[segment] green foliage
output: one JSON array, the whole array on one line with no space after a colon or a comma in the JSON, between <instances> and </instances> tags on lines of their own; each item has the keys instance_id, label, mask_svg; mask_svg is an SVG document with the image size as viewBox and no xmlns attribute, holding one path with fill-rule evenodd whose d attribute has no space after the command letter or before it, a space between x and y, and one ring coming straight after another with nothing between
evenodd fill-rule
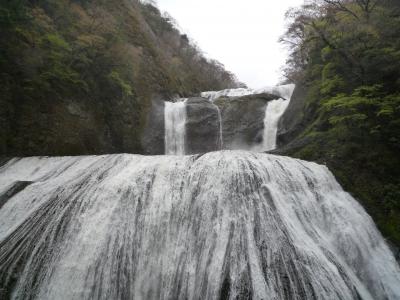
<instances>
[{"instance_id":1,"label":"green foliage","mask_svg":"<svg viewBox=\"0 0 400 300\"><path fill-rule=\"evenodd\" d=\"M0 25L5 27L12 26L19 22L24 22L29 20L29 15L28 11L26 7L26 2L28 1L22 0L3 0L0 4Z\"/></svg>"},{"instance_id":2,"label":"green foliage","mask_svg":"<svg viewBox=\"0 0 400 300\"><path fill-rule=\"evenodd\" d=\"M301 147L289 149L288 154L305 159L326 163L335 174L340 182L359 200L373 217L384 235L400 246L400 156L400 56L400 18L393 2L381 2L372 9L360 6L354 1L345 1L343 8L327 4L320 6L308 5L287 14L293 20L282 41L288 41L292 51L286 71L287 77L298 84L305 85L308 90L304 115L305 130L296 138L304 141Z\"/></svg>"},{"instance_id":3,"label":"green foliage","mask_svg":"<svg viewBox=\"0 0 400 300\"><path fill-rule=\"evenodd\" d=\"M43 45L44 47L48 47L54 51L54 50L65 51L69 51L72 49L71 48L67 41L66 41L59 35L54 33L50 33L50 34L45 35L42 40ZM57 55L56 51L53 55Z\"/></svg>"},{"instance_id":4,"label":"green foliage","mask_svg":"<svg viewBox=\"0 0 400 300\"><path fill-rule=\"evenodd\" d=\"M112 83L119 87L124 95L128 96L132 96L133 94L133 90L130 84L129 84L122 79L120 75L117 71L112 71L108 76L108 77Z\"/></svg>"}]
</instances>

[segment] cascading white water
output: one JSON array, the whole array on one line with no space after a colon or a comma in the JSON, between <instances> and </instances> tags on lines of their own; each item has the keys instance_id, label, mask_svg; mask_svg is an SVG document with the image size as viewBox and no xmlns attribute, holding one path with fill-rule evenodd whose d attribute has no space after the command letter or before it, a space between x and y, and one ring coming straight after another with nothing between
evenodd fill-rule
<instances>
[{"instance_id":1,"label":"cascading white water","mask_svg":"<svg viewBox=\"0 0 400 300\"><path fill-rule=\"evenodd\" d=\"M293 83L288 85L278 86L273 89L272 92L281 96L282 98L274 100L268 102L266 109L264 121L263 142L261 145L256 147L258 151L267 151L275 149L276 147L277 134L279 121L281 117L287 108L291 99L295 86Z\"/></svg>"},{"instance_id":2,"label":"cascading white water","mask_svg":"<svg viewBox=\"0 0 400 300\"><path fill-rule=\"evenodd\" d=\"M262 151L267 151L272 150L276 148L277 133L278 129L278 124L281 117L288 106L290 100L279 99L268 102L266 109L264 121L263 141L260 146L255 147L255 150Z\"/></svg>"},{"instance_id":3,"label":"cascading white water","mask_svg":"<svg viewBox=\"0 0 400 300\"><path fill-rule=\"evenodd\" d=\"M185 136L186 118L186 114L185 99L180 99L176 102L165 102L165 112L164 116L165 120L165 154L170 155L185 155Z\"/></svg>"},{"instance_id":4,"label":"cascading white water","mask_svg":"<svg viewBox=\"0 0 400 300\"><path fill-rule=\"evenodd\" d=\"M370 218L358 203L347 193L343 191L326 167L286 157L238 151L224 151L192 156L161 156L117 155L50 158L33 158L13 159L0 169L0 201L4 204L0 210L0 299L276 299L306 300L311 299L400 299L400 271L391 252Z\"/></svg>"}]
</instances>

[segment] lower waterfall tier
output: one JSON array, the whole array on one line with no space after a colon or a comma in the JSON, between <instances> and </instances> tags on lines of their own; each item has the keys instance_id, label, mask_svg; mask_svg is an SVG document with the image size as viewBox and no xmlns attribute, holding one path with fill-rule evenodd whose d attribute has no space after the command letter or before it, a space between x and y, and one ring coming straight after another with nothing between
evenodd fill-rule
<instances>
[{"instance_id":1,"label":"lower waterfall tier","mask_svg":"<svg viewBox=\"0 0 400 300\"><path fill-rule=\"evenodd\" d=\"M0 299L316 299L400 299L400 270L382 237L365 211L348 193L344 192L326 167L290 158L239 151L224 151L184 157L170 156L109 155L99 156L12 159L0 168Z\"/></svg>"}]
</instances>

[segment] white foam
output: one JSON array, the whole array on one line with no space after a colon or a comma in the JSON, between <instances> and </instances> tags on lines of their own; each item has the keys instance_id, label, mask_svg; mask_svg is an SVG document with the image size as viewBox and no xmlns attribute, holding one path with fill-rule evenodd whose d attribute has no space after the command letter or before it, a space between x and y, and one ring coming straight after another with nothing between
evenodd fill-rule
<instances>
[{"instance_id":1,"label":"white foam","mask_svg":"<svg viewBox=\"0 0 400 300\"><path fill-rule=\"evenodd\" d=\"M208 99L213 102L215 100L221 97L240 97L250 95L267 93L272 94L284 99L289 100L291 96L295 86L294 84L286 84L288 85L274 86L268 86L263 88L257 89L246 88L228 89L223 90L219 91L212 91L202 92L200 96Z\"/></svg>"},{"instance_id":2,"label":"white foam","mask_svg":"<svg viewBox=\"0 0 400 300\"><path fill-rule=\"evenodd\" d=\"M400 271L391 252L369 216L357 202L341 188L326 167L290 158L242 151L211 152L201 156L158 156L118 155L54 158L26 158L12 161L0 169L0 186L5 187L15 180L35 182L9 199L0 210L0 287L8 289L8 280L17 275L11 299L220 299L222 291L229 291L229 299L251 297L261 299L356 299L358 294L363 299L400 299Z\"/></svg>"}]
</instances>

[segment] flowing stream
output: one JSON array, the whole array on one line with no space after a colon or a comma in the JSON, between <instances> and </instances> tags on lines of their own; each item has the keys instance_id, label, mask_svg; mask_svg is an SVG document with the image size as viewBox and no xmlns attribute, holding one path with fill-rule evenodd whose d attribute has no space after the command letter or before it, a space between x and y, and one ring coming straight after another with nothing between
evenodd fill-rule
<instances>
[{"instance_id":1,"label":"flowing stream","mask_svg":"<svg viewBox=\"0 0 400 300\"><path fill-rule=\"evenodd\" d=\"M127 154L95 156L12 159L0 169L0 299L7 299L267 299L305 300L310 299L400 299L400 271L391 252L369 216L357 202L343 190L325 166L286 157L240 151L222 151L192 156L144 156Z\"/></svg>"}]
</instances>

